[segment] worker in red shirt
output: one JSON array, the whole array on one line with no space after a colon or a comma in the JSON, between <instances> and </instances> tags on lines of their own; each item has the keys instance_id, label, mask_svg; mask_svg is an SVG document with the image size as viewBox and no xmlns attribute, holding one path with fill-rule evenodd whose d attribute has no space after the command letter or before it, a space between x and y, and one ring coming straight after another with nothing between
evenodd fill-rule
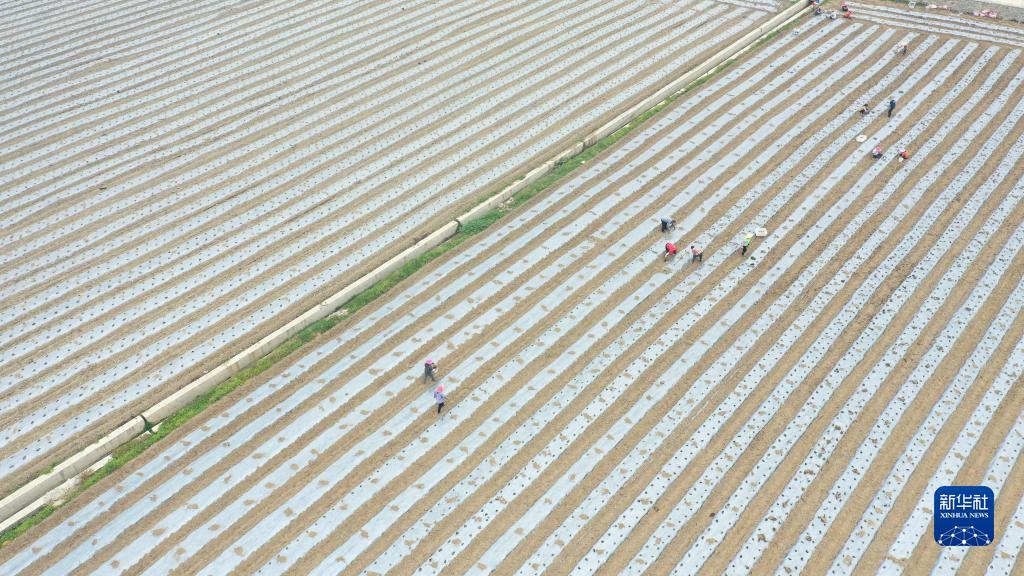
<instances>
[{"instance_id":1,"label":"worker in red shirt","mask_svg":"<svg viewBox=\"0 0 1024 576\"><path fill-rule=\"evenodd\" d=\"M669 242L665 244L665 250L663 254L663 261L667 261L671 257L677 255L677 248L673 242Z\"/></svg>"}]
</instances>

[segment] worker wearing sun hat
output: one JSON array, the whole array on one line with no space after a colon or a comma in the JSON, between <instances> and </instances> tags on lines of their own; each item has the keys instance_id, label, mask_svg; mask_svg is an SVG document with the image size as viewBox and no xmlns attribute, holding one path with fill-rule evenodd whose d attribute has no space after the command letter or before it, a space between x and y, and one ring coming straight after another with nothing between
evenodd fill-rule
<instances>
[{"instance_id":1,"label":"worker wearing sun hat","mask_svg":"<svg viewBox=\"0 0 1024 576\"><path fill-rule=\"evenodd\" d=\"M428 378L433 381L437 381L436 375L437 365L435 361L431 359L427 359L424 364L424 368L423 381L425 382Z\"/></svg>"},{"instance_id":2,"label":"worker wearing sun hat","mask_svg":"<svg viewBox=\"0 0 1024 576\"><path fill-rule=\"evenodd\" d=\"M440 414L445 404L446 397L444 393L444 384L439 384L436 388L434 394L434 398L437 404L437 413Z\"/></svg>"}]
</instances>

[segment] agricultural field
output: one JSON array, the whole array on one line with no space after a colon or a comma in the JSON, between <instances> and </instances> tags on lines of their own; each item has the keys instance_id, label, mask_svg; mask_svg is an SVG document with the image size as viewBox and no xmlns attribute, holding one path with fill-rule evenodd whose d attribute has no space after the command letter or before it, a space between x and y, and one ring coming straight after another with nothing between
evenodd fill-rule
<instances>
[{"instance_id":1,"label":"agricultural field","mask_svg":"<svg viewBox=\"0 0 1024 576\"><path fill-rule=\"evenodd\" d=\"M637 0L508 2L503 0L189 1L120 0L7 5L0 27L0 416L0 496L223 362L540 163L560 152L768 18L767 1L745 7L701 1L650 2Z\"/></svg>"},{"instance_id":2,"label":"agricultural field","mask_svg":"<svg viewBox=\"0 0 1024 576\"><path fill-rule=\"evenodd\" d=\"M577 171L177 431L0 551L0 572L7 574L387 574L639 574L748 573L1019 574L1024 568L1024 482L1020 454L1024 444L1024 251L1024 32L1008 25L858 5L855 20L805 19L675 102ZM931 539L932 493L945 484L985 484L997 494L996 543L983 548L940 548ZM438 358L448 404L439 416L421 363ZM768 231L741 254L742 238L760 226ZM666 240L682 247L678 257L662 260ZM663 215L677 219L675 231L658 231ZM702 262L690 262L689 245L704 247Z\"/></svg>"}]
</instances>

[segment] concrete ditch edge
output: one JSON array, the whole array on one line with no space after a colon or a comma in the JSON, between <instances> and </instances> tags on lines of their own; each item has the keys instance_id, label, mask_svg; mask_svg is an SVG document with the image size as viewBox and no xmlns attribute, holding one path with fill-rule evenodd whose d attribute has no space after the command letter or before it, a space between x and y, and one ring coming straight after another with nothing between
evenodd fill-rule
<instances>
[{"instance_id":1,"label":"concrete ditch edge","mask_svg":"<svg viewBox=\"0 0 1024 576\"><path fill-rule=\"evenodd\" d=\"M357 280L230 359L123 424L102 438L59 464L51 471L39 476L0 500L0 526L15 516L26 517L47 503L43 499L50 491L83 472L117 448L146 430L146 424L155 425L268 353L310 324L326 317L350 299L410 261L437 246L452 236L466 223L497 207L513 195L551 171L561 162L576 155L624 126L696 80L710 73L721 64L747 51L755 42L809 12L811 8L803 2L796 2L652 95L631 107L549 160L529 171L526 175Z\"/></svg>"}]
</instances>

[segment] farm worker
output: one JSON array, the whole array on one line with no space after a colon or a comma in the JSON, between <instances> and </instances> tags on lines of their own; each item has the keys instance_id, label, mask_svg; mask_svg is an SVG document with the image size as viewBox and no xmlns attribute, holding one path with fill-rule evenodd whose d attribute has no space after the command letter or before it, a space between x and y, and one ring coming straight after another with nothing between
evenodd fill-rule
<instances>
[{"instance_id":1,"label":"farm worker","mask_svg":"<svg viewBox=\"0 0 1024 576\"><path fill-rule=\"evenodd\" d=\"M677 252L677 248L674 243L670 242L665 244L665 251L663 254L663 261L667 261L670 256L675 256Z\"/></svg>"},{"instance_id":2,"label":"farm worker","mask_svg":"<svg viewBox=\"0 0 1024 576\"><path fill-rule=\"evenodd\" d=\"M676 221L673 219L665 218L661 218L661 231L666 232L675 229L676 225Z\"/></svg>"},{"instance_id":3,"label":"farm worker","mask_svg":"<svg viewBox=\"0 0 1024 576\"><path fill-rule=\"evenodd\" d=\"M888 117L891 117L896 107L896 101L891 97L889 102L888 105Z\"/></svg>"},{"instance_id":4,"label":"farm worker","mask_svg":"<svg viewBox=\"0 0 1024 576\"><path fill-rule=\"evenodd\" d=\"M865 103L862 108L861 107L860 113L865 116L869 114L870 112L869 104Z\"/></svg>"},{"instance_id":5,"label":"farm worker","mask_svg":"<svg viewBox=\"0 0 1024 576\"><path fill-rule=\"evenodd\" d=\"M882 149L880 145L875 145L877 146L872 149L871 154L874 159L877 159L881 157L882 153Z\"/></svg>"},{"instance_id":6,"label":"farm worker","mask_svg":"<svg viewBox=\"0 0 1024 576\"><path fill-rule=\"evenodd\" d=\"M823 10L821 6L820 5L816 5L814 12L815 15L821 15L823 12Z\"/></svg>"},{"instance_id":7,"label":"farm worker","mask_svg":"<svg viewBox=\"0 0 1024 576\"><path fill-rule=\"evenodd\" d=\"M848 19L852 19L853 15L853 12L849 10L846 10L843 15L843 17Z\"/></svg>"},{"instance_id":8,"label":"farm worker","mask_svg":"<svg viewBox=\"0 0 1024 576\"><path fill-rule=\"evenodd\" d=\"M750 233L746 233L742 246L741 256L745 256L747 250L752 241L754 235Z\"/></svg>"},{"instance_id":9,"label":"farm worker","mask_svg":"<svg viewBox=\"0 0 1024 576\"><path fill-rule=\"evenodd\" d=\"M907 150L905 148L901 149L898 156L904 160L906 160L909 158L909 154Z\"/></svg>"},{"instance_id":10,"label":"farm worker","mask_svg":"<svg viewBox=\"0 0 1024 576\"><path fill-rule=\"evenodd\" d=\"M841 11L845 12L849 11L849 8L845 0L843 0L841 3L840 7Z\"/></svg>"},{"instance_id":11,"label":"farm worker","mask_svg":"<svg viewBox=\"0 0 1024 576\"><path fill-rule=\"evenodd\" d=\"M698 261L702 262L703 250L702 248L698 248L693 245L690 246L691 256L691 262Z\"/></svg>"},{"instance_id":12,"label":"farm worker","mask_svg":"<svg viewBox=\"0 0 1024 576\"><path fill-rule=\"evenodd\" d=\"M434 394L434 398L437 404L437 413L441 414L442 409L445 405L446 397L444 393L444 388L443 384L439 384L435 390Z\"/></svg>"},{"instance_id":13,"label":"farm worker","mask_svg":"<svg viewBox=\"0 0 1024 576\"><path fill-rule=\"evenodd\" d=\"M898 46L898 53L902 55L906 55L907 53L908 47L908 43L909 42L905 41Z\"/></svg>"},{"instance_id":14,"label":"farm worker","mask_svg":"<svg viewBox=\"0 0 1024 576\"><path fill-rule=\"evenodd\" d=\"M427 359L424 365L424 370L423 379L424 383L428 378L431 380L436 382L436 377L437 363L431 359Z\"/></svg>"}]
</instances>

